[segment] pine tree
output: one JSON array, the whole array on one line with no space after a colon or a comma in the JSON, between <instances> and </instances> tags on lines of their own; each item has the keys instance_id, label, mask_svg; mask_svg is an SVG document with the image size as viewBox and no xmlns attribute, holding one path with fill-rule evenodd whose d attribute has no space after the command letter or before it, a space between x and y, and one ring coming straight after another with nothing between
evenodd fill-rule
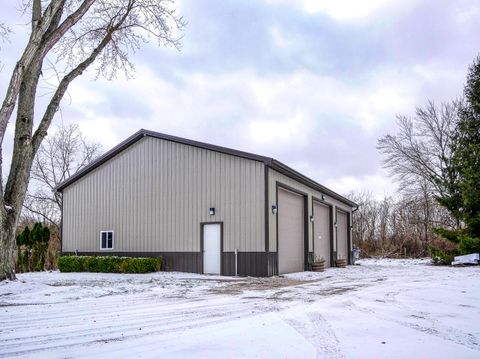
<instances>
[{"instance_id":1,"label":"pine tree","mask_svg":"<svg viewBox=\"0 0 480 359\"><path fill-rule=\"evenodd\" d=\"M465 95L466 105L460 113L460 117L458 131L460 140L458 149L455 158L459 164L462 181L461 182L461 187L463 203L462 219L466 225L465 230L466 234L462 239L460 243L461 250L465 253L480 252L480 57L478 57L470 68L465 89Z\"/></svg>"},{"instance_id":2,"label":"pine tree","mask_svg":"<svg viewBox=\"0 0 480 359\"><path fill-rule=\"evenodd\" d=\"M457 220L463 222L464 228L454 231L450 231L443 229L438 229L438 233L448 240L459 244L460 254L480 253L480 247L480 55L474 61L470 67L467 77L467 82L464 89L464 101L460 104L458 112L458 120L452 140L452 151L453 155L451 164L445 170L450 172L455 176L456 180L452 189L453 196L440 198L439 202L447 208Z\"/></svg>"},{"instance_id":3,"label":"pine tree","mask_svg":"<svg viewBox=\"0 0 480 359\"><path fill-rule=\"evenodd\" d=\"M33 245L32 257L33 269L35 271L40 271L44 270L48 248L48 242L50 238L50 231L48 227L44 227L41 223L35 223L31 233Z\"/></svg>"},{"instance_id":4,"label":"pine tree","mask_svg":"<svg viewBox=\"0 0 480 359\"><path fill-rule=\"evenodd\" d=\"M462 197L462 205L461 218L466 226L465 230L467 235L480 239L480 55L470 67L464 92L465 98L465 104L460 108L459 115L459 120L455 142L456 146L454 158L456 166L458 166L461 180L460 185Z\"/></svg>"},{"instance_id":5,"label":"pine tree","mask_svg":"<svg viewBox=\"0 0 480 359\"><path fill-rule=\"evenodd\" d=\"M31 231L27 225L22 232L20 232L16 238L17 250L17 263L16 268L17 272L28 272L30 269L30 248L32 245L32 238Z\"/></svg>"}]
</instances>

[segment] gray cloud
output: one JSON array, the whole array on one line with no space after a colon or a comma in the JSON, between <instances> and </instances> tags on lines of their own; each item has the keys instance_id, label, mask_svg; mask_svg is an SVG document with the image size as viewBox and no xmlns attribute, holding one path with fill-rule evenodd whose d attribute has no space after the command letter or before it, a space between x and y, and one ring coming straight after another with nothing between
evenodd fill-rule
<instances>
[{"instance_id":1,"label":"gray cloud","mask_svg":"<svg viewBox=\"0 0 480 359\"><path fill-rule=\"evenodd\" d=\"M380 157L375 148L377 138L395 129L395 114L412 114L415 106L422 105L429 99L447 100L461 94L467 67L478 51L479 6L475 0L392 2L363 17L340 21L323 12L308 13L296 2L276 4L270 1L208 0L204 1L182 0L179 7L188 22L181 52L149 45L133 56L137 69L136 79L127 82L120 78L113 82L102 80L91 82L92 74L88 73L70 89L71 103L63 102L62 121L80 123L82 129L91 139L103 142L106 149L142 127L274 157L341 192L351 187L370 189L381 194L392 189L380 167ZM9 46L2 47L2 60L7 64L1 75L0 89L4 89L12 66L22 49L28 29L17 26L17 33ZM13 8L2 3L0 13L11 15Z\"/></svg>"}]
</instances>

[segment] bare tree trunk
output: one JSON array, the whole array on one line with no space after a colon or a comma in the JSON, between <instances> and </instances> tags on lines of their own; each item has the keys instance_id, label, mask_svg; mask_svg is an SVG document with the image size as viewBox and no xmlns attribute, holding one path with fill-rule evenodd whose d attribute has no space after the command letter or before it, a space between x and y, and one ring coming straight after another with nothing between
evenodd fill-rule
<instances>
[{"instance_id":1,"label":"bare tree trunk","mask_svg":"<svg viewBox=\"0 0 480 359\"><path fill-rule=\"evenodd\" d=\"M18 219L20 215L25 195L29 180L31 167L34 154L32 139L32 133L36 92L42 64L41 62L31 64L25 72L20 88L18 103L18 108L15 132L15 143L9 177L5 189L4 201L9 207L5 220L2 224L2 245L5 251L0 260L0 266L2 270L0 277L14 279L15 277L15 233Z\"/></svg>"},{"instance_id":2,"label":"bare tree trunk","mask_svg":"<svg viewBox=\"0 0 480 359\"><path fill-rule=\"evenodd\" d=\"M15 280L15 240L11 240L15 235L14 230L15 226L10 222L13 220L7 213L3 212L1 220L0 243L0 281L6 279Z\"/></svg>"}]
</instances>

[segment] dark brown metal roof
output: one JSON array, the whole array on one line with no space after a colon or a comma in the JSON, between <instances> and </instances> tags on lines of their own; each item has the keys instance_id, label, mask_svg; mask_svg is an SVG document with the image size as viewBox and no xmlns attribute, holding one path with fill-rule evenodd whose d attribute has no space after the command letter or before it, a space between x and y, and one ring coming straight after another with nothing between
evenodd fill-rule
<instances>
[{"instance_id":1,"label":"dark brown metal roof","mask_svg":"<svg viewBox=\"0 0 480 359\"><path fill-rule=\"evenodd\" d=\"M143 129L137 132L83 168L67 179L56 186L54 190L60 192L65 188L95 169L121 152L142 138L148 136L156 138L214 151L248 159L261 162L273 169L306 185L353 207L358 207L355 203L327 188L278 161L272 158L215 145L183 138L160 133Z\"/></svg>"}]
</instances>

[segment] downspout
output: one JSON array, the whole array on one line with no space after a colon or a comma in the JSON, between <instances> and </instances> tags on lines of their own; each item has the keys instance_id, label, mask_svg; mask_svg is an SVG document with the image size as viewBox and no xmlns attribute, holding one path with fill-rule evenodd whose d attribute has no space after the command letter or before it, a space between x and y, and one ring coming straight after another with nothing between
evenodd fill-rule
<instances>
[{"instance_id":1,"label":"downspout","mask_svg":"<svg viewBox=\"0 0 480 359\"><path fill-rule=\"evenodd\" d=\"M235 276L238 276L238 249L235 249Z\"/></svg>"},{"instance_id":2,"label":"downspout","mask_svg":"<svg viewBox=\"0 0 480 359\"><path fill-rule=\"evenodd\" d=\"M350 239L352 243L352 264L355 264L355 254L353 242L353 237L352 233L353 227L353 214L359 209L359 205L356 205L356 208L352 210L351 223L350 225L349 223L350 231ZM359 249L358 250L359 252Z\"/></svg>"}]
</instances>

